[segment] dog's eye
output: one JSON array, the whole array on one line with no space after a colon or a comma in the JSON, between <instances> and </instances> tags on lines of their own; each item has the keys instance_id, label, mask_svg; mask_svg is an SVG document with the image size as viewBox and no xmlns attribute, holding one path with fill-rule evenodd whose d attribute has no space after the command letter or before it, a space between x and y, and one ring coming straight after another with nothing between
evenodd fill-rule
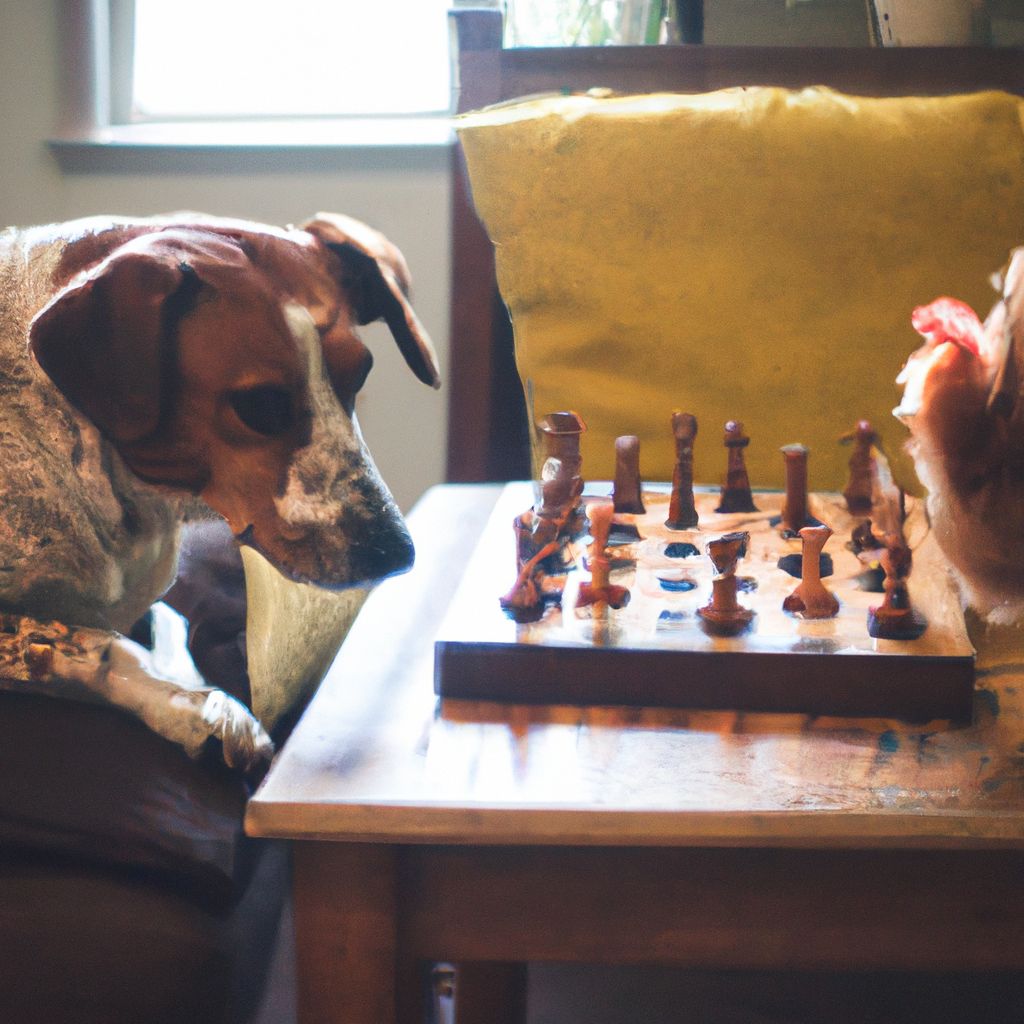
<instances>
[{"instance_id":1,"label":"dog's eye","mask_svg":"<svg viewBox=\"0 0 1024 1024\"><path fill-rule=\"evenodd\" d=\"M229 393L229 402L243 424L257 433L270 437L277 437L292 427L295 421L295 415L291 396L286 389L274 386L259 386Z\"/></svg>"}]
</instances>

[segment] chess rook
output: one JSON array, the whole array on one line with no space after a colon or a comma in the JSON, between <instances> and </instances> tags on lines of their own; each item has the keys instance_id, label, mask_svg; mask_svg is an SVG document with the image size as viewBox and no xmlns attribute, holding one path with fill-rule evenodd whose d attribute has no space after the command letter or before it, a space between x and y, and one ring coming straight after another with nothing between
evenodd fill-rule
<instances>
[{"instance_id":1,"label":"chess rook","mask_svg":"<svg viewBox=\"0 0 1024 1024\"><path fill-rule=\"evenodd\" d=\"M796 536L809 521L808 502L808 450L803 444L790 444L781 448L785 461L785 497L781 523L783 532Z\"/></svg>"},{"instance_id":2,"label":"chess rook","mask_svg":"<svg viewBox=\"0 0 1024 1024\"><path fill-rule=\"evenodd\" d=\"M547 415L538 422L537 430L540 435L545 459L541 469L540 500L537 505L534 532L537 545L541 546L556 538L571 537L577 533L582 524L583 512L580 500L584 485L581 471L580 436L586 429L585 422L574 412L559 412Z\"/></svg>"},{"instance_id":3,"label":"chess rook","mask_svg":"<svg viewBox=\"0 0 1024 1024\"><path fill-rule=\"evenodd\" d=\"M673 475L669 514L665 524L669 529L676 530L692 529L698 525L698 514L695 507L693 489L693 445L697 432L697 420L692 414L677 411L672 414L672 428L675 441L676 457Z\"/></svg>"},{"instance_id":4,"label":"chess rook","mask_svg":"<svg viewBox=\"0 0 1024 1024\"><path fill-rule=\"evenodd\" d=\"M580 437L586 430L586 425L580 416L572 411L549 413L538 421L537 428L542 440L542 449L546 459L558 459L562 473L567 476L577 477L581 476L582 460L580 452Z\"/></svg>"},{"instance_id":5,"label":"chess rook","mask_svg":"<svg viewBox=\"0 0 1024 1024\"><path fill-rule=\"evenodd\" d=\"M624 435L615 440L615 476L613 488L614 511L618 513L633 514L642 514L646 511L642 499L642 486L639 465L639 438L634 435Z\"/></svg>"}]
</instances>

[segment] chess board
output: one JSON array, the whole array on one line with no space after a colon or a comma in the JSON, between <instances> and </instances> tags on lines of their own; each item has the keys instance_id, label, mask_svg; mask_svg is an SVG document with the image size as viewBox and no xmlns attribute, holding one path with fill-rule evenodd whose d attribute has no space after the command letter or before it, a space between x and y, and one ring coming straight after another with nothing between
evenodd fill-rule
<instances>
[{"instance_id":1,"label":"chess board","mask_svg":"<svg viewBox=\"0 0 1024 1024\"><path fill-rule=\"evenodd\" d=\"M517 576L513 519L535 502L531 483L506 484L465 572L435 644L435 690L441 697L523 703L617 704L900 718L913 721L970 719L974 681L974 658L953 580L929 534L922 507L911 500L904 531L915 558L908 584L914 607L926 617L929 626L916 641L873 639L867 630L867 610L882 603L883 594L864 591L857 580L866 567L847 545L854 524L839 494L811 494L808 511L835 531L825 547L835 570L824 582L841 602L835 619L806 620L783 610L783 601L799 581L778 567L780 556L800 553L800 540L784 538L777 524L784 496L781 492L754 491L756 513L718 514L719 489L695 491L699 527L675 532L665 528L669 502L668 486L644 485L644 514L616 516L616 521L635 526L640 537L617 551L611 582L628 586L632 599L621 609L575 607L580 584L590 578L585 566L586 538L575 543L575 567L566 575L561 605L550 605L536 623L516 623L498 604ZM736 529L750 532L749 548L739 564L740 603L756 612L750 630L735 638L708 635L696 610L709 602L714 567L704 553L707 540ZM610 485L588 483L583 499L610 496Z\"/></svg>"}]
</instances>

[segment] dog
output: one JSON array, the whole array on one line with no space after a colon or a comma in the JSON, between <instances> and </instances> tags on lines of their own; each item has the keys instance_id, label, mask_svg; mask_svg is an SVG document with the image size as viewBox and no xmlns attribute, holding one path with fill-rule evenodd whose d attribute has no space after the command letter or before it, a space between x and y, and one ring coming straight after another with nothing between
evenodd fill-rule
<instances>
[{"instance_id":1,"label":"dog","mask_svg":"<svg viewBox=\"0 0 1024 1024\"><path fill-rule=\"evenodd\" d=\"M410 275L399 249L364 223L336 214L319 214L296 229L182 213L146 219L93 218L0 234L0 688L112 702L196 757L214 738L227 764L248 770L271 757L273 747L264 729L242 704L215 689L160 674L152 654L125 636L173 582L183 523L216 513L226 520L239 544L251 545L289 578L332 588L358 587L410 568L413 546L399 511L360 436L353 405L373 362L356 327L383 318L416 377L438 388L437 355L406 297Z\"/></svg>"}]
</instances>

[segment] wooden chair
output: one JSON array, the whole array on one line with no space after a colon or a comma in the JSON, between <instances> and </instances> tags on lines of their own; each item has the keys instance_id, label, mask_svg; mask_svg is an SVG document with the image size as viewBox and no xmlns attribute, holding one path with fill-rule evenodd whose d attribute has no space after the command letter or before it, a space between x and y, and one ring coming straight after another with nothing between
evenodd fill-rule
<instances>
[{"instance_id":1,"label":"wooden chair","mask_svg":"<svg viewBox=\"0 0 1024 1024\"><path fill-rule=\"evenodd\" d=\"M818 84L861 95L939 95L993 88L1024 95L1024 61L1019 50L986 48L780 48L685 45L632 47L501 49L501 12L489 10L460 10L453 14L457 31L457 110L461 112L523 96L561 90L583 90L598 84L624 92L676 91L699 92L739 85L774 85L792 88ZM529 445L522 389L514 362L511 325L495 284L492 246L474 212L461 151L453 152L453 246L447 479L452 482L521 479L530 476Z\"/></svg>"}]
</instances>

